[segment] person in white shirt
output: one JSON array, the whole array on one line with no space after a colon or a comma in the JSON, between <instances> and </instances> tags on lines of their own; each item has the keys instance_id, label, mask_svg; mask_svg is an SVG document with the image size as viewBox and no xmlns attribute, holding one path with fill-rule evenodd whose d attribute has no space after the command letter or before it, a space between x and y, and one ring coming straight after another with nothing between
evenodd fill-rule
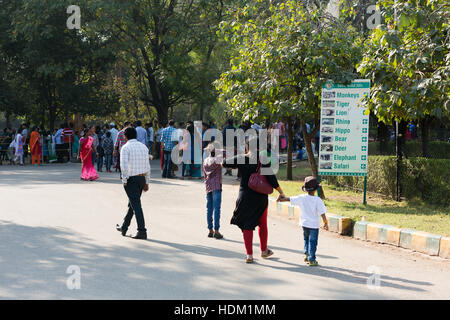
<instances>
[{"instance_id":1,"label":"person in white shirt","mask_svg":"<svg viewBox=\"0 0 450 320\"><path fill-rule=\"evenodd\" d=\"M152 154L153 149L154 135L154 131L152 122L148 123L147 123L146 127L147 133L147 145L149 149L149 153Z\"/></svg>"},{"instance_id":2,"label":"person in white shirt","mask_svg":"<svg viewBox=\"0 0 450 320\"><path fill-rule=\"evenodd\" d=\"M16 163L19 159L20 161L20 165L23 165L23 137L20 132L21 131L17 131L17 133L12 143L12 147L13 146L15 150L13 162Z\"/></svg>"},{"instance_id":3,"label":"person in white shirt","mask_svg":"<svg viewBox=\"0 0 450 320\"><path fill-rule=\"evenodd\" d=\"M23 141L23 157L28 157L28 144L27 146L28 130L29 125L28 123L24 123L22 126L23 129L21 133Z\"/></svg>"},{"instance_id":4,"label":"person in white shirt","mask_svg":"<svg viewBox=\"0 0 450 320\"><path fill-rule=\"evenodd\" d=\"M113 141L114 146L115 144L116 143L119 131L117 130L114 122L111 122L110 124L110 128L112 128L108 131L111 132L111 138Z\"/></svg>"},{"instance_id":5,"label":"person in white shirt","mask_svg":"<svg viewBox=\"0 0 450 320\"><path fill-rule=\"evenodd\" d=\"M147 146L147 132L142 126L142 122L138 120L135 124L136 126L137 137L137 141L141 142L142 143L146 146Z\"/></svg>"},{"instance_id":6,"label":"person in white shirt","mask_svg":"<svg viewBox=\"0 0 450 320\"><path fill-rule=\"evenodd\" d=\"M26 124L23 124L23 129L21 133L23 139L26 139L28 135L28 130Z\"/></svg>"},{"instance_id":7,"label":"person in white shirt","mask_svg":"<svg viewBox=\"0 0 450 320\"><path fill-rule=\"evenodd\" d=\"M117 225L115 228L125 236L132 219L133 215L135 215L138 227L138 233L132 238L137 239L147 239L144 216L141 204L141 199L142 191L146 192L149 190L150 172L150 168L148 148L137 140L137 132L135 128L129 127L124 132L126 143L122 148L120 153L121 178L124 185L124 188L129 200L128 207L128 211L124 219L122 226Z\"/></svg>"},{"instance_id":8,"label":"person in white shirt","mask_svg":"<svg viewBox=\"0 0 450 320\"><path fill-rule=\"evenodd\" d=\"M321 216L324 224L324 229L328 231L328 225L326 217L326 208L321 198L315 195L315 191L321 186L316 179L312 175L305 178L303 189L302 190L308 193L294 197L284 197L280 196L277 201L290 201L291 206L298 206L300 209L300 225L303 229L304 241L304 251L305 257L304 261L308 263L309 266L317 266L318 264L316 257L316 252L318 240L318 235L320 226L319 221L319 216Z\"/></svg>"}]
</instances>

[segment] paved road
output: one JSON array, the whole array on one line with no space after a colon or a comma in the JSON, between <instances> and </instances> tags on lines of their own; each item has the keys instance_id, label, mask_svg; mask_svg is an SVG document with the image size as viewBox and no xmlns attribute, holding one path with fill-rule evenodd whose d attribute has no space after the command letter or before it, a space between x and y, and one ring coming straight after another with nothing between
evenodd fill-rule
<instances>
[{"instance_id":1,"label":"paved road","mask_svg":"<svg viewBox=\"0 0 450 320\"><path fill-rule=\"evenodd\" d=\"M234 180L228 178L224 186L222 225L223 240L206 238L204 185L198 181L161 180L157 162L152 162L152 179L150 190L142 199L150 240L144 241L121 237L114 227L116 223L120 223L125 212L127 199L116 174L101 173L101 179L96 182L84 182L79 179L80 168L79 164L57 164L38 167L0 167L0 298L9 299L257 299L450 299L450 262L409 252L403 249L361 242L326 232L320 232L318 259L322 267L312 268L303 264L301 232L293 223L276 218L269 218L269 243L275 254L272 260L257 259L254 265L246 265L241 233L238 228L229 224L238 189ZM68 277L67 268L72 265L79 266L81 273L81 289L69 290L66 283ZM379 289L367 286L367 279L375 280L370 271L377 269L381 272ZM257 238L255 233L255 254L259 254ZM135 232L134 221L130 231Z\"/></svg>"}]
</instances>

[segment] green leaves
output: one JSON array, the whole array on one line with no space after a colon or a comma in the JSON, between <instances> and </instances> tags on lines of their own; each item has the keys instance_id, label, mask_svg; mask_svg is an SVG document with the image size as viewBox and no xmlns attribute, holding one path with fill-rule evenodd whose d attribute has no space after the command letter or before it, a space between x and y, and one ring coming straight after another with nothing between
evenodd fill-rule
<instances>
[{"instance_id":1,"label":"green leaves","mask_svg":"<svg viewBox=\"0 0 450 320\"><path fill-rule=\"evenodd\" d=\"M408 0L398 0L396 5L398 20L396 26L381 25L379 29L374 30L365 42L364 56L357 69L363 76L371 79L374 86L368 103L370 110L387 122L393 119L418 119L429 114L444 116L448 115L448 111L441 107L448 104L450 95L449 90L450 69L449 62L445 57L449 55L449 22L450 18L448 10L444 10L444 0L432 0L425 4ZM392 1L384 0L379 3L381 11L387 22L393 21Z\"/></svg>"},{"instance_id":2,"label":"green leaves","mask_svg":"<svg viewBox=\"0 0 450 320\"><path fill-rule=\"evenodd\" d=\"M328 78L338 82L348 82L355 78L354 66L361 57L360 39L351 26L325 16L323 11L306 7L299 1L290 0L276 5L270 5L268 13L263 5L269 1L259 1L250 6L252 12L259 12L251 17L251 23L254 27L253 32L247 32L249 21L235 18L222 24L222 35L224 39L236 38L238 46L236 52L240 52L232 57L232 65L239 65L239 68L232 67L215 82L222 98L233 110L258 115L261 119L269 117L280 119L290 115L312 114L318 113L321 87ZM244 102L257 100L257 104ZM236 29L236 24L242 24L240 28ZM261 105L270 106L262 110ZM253 86L247 85L250 79ZM242 101L236 104L238 98Z\"/></svg>"}]
</instances>

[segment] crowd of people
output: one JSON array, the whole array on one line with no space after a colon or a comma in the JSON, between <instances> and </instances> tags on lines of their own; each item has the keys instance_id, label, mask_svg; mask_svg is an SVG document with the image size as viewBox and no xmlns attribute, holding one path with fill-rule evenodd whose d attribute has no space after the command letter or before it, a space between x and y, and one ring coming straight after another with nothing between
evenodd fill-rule
<instances>
[{"instance_id":1,"label":"crowd of people","mask_svg":"<svg viewBox=\"0 0 450 320\"><path fill-rule=\"evenodd\" d=\"M268 156L268 149L261 149L258 136L249 136L245 141L245 151L242 155L235 152L228 154L222 150L217 150L214 142L200 141L207 144L198 151L207 151L206 156L200 163L194 161L201 169L204 177L206 198L206 215L208 232L207 236L211 238L222 239L223 235L219 232L222 197L222 184L223 168L236 169L240 172L240 190L231 221L231 224L238 226L242 231L246 255L245 263L253 263L253 233L257 226L259 230L261 257L267 259L275 253L268 247L268 195L272 193L274 188L279 194L278 201L288 201L301 208L301 219L300 224L303 228L305 261L309 266L317 266L316 253L318 238L319 223L318 218L321 216L327 230L326 208L323 202L314 192L321 186L314 177L307 177L303 190L308 194L290 198L286 197L281 188L274 173L261 175L261 167L270 167L270 162L260 160L262 155ZM145 144L145 131L141 130L138 122L134 127L127 123L125 128L120 131L115 151L119 153L121 177L128 200L128 209L122 224L117 224L116 229L125 237L134 215L136 219L138 232L133 239L147 239L147 231L140 196L149 190L150 174L149 159L152 159L151 150ZM180 152L188 151L190 157L193 153L190 148L201 147L195 145L195 130L199 128L188 122L185 129L180 125L177 129L174 121L170 120L167 126L161 131L162 169L162 178L173 178L171 169L172 165L171 161L172 151L175 146L180 143ZM230 118L222 134L226 137L226 128L233 129L233 123ZM183 135L189 133L193 140L183 139ZM207 124L202 126L202 135L208 128ZM226 157L219 157L220 152L224 152ZM186 168L182 171L184 176L188 170ZM185 164L191 164L190 160Z\"/></svg>"},{"instance_id":2,"label":"crowd of people","mask_svg":"<svg viewBox=\"0 0 450 320\"><path fill-rule=\"evenodd\" d=\"M6 162L13 165L18 164L22 165L29 164L38 165L51 162L63 163L76 160L80 150L80 142L89 126L84 125L79 130L75 130L73 123L63 123L51 132L43 128L31 127L29 123L24 123L18 128L4 128L0 135L0 165ZM143 125L141 121L132 122L125 122L121 131L130 126L135 127L138 133L138 140L147 146L156 159L161 159L162 168L164 172L163 177L172 178L179 167L171 161L170 154L174 146L171 136L174 131L178 133L181 142L189 131L193 143L185 143L180 147L184 156L183 160L181 178L201 179L201 167L197 164L202 161L194 158L205 145L194 145L194 121L180 122L159 126L157 121L147 123ZM94 132L90 135L94 138L93 145L95 149L92 155L93 163L101 173L104 169L111 173L111 168L118 172L118 153L123 142L123 134L118 146L116 144L120 129L112 122L107 124L94 126ZM294 123L294 137L293 150L298 160L305 157L302 151L304 147L304 140L301 127L298 123ZM238 125L231 120L224 124L223 132L228 129L235 130L239 128L245 131L250 128L257 130L266 128L265 124L252 123L245 121ZM266 129L278 129L280 136L279 146L282 152L287 152L287 126L282 122L275 122ZM203 137L205 130L216 127L213 122L202 124L201 136ZM113 149L111 154L111 145L106 136L106 132L110 132L110 138L113 143ZM223 137L224 146L226 142L226 136L224 132ZM315 141L319 141L319 134L316 134ZM314 144L317 153L319 144ZM164 138L162 131L167 128ZM307 123L308 133L311 127ZM192 165L186 164L189 162L197 163ZM116 147L120 148L115 152L113 151ZM226 175L231 174L228 169Z\"/></svg>"},{"instance_id":3,"label":"crowd of people","mask_svg":"<svg viewBox=\"0 0 450 320\"><path fill-rule=\"evenodd\" d=\"M75 133L71 124L61 124L60 128L53 131L52 133L36 126L31 128L29 123L24 123L18 128L5 128L0 135L0 166L5 161L12 165L16 164L25 165L27 161L33 165L41 165L42 162L47 162L51 161L53 155L56 158L55 161L60 162L69 161L71 157L77 152L79 138Z\"/></svg>"},{"instance_id":4,"label":"crowd of people","mask_svg":"<svg viewBox=\"0 0 450 320\"><path fill-rule=\"evenodd\" d=\"M161 158L161 178L173 179L178 169L178 162L172 161L173 150L177 144L181 163L181 179L204 179L206 198L206 223L208 230L207 237L221 239L220 222L222 198L222 175L232 175L232 169L237 169L240 182L240 190L231 222L242 230L246 254L246 263L253 263L253 232L258 226L262 258L268 258L274 254L268 247L268 192L258 189L255 176L261 177L261 169L270 167L270 163L262 164L259 157L263 154L270 157L270 141L265 150L260 150L258 137L246 136L244 146L237 145L237 140L233 141L234 152L228 155L225 149L217 150L213 138L202 140L207 130L215 128L214 123L202 123L201 128L192 121L186 123L170 120L164 128L150 122L144 125L139 121L132 122L126 121L120 131L111 123L100 126L84 126L76 132L71 123L64 123L51 134L34 126L29 133L29 124L24 124L17 130L5 129L2 135L3 141L9 139L7 156L10 162L24 165L24 157L30 153L32 165L40 165L42 160L48 162L53 154L56 162L65 162L76 159L82 163L81 180L92 181L99 179L98 172L119 172L129 201L127 213L122 224L115 227L125 236L134 215L139 229L134 239L147 239L147 233L142 206L140 200L142 193L149 190L150 174L150 159ZM317 265L315 257L318 233L318 217L322 216L326 227L325 213L326 209L320 199L313 194L319 186L316 180L305 181L304 191L308 192L308 197L301 196L293 198L286 198L278 182L274 173L264 176L265 187L279 192L278 201L288 201L302 208L302 225L304 233L306 261L310 266ZM266 129L265 124L252 123L245 121L237 126L232 119L228 119L222 130L223 146L227 146L227 130ZM276 122L267 128L270 134L272 129L279 129L279 143L281 151L287 148L286 125L281 122ZM303 138L300 131L296 130L295 149L300 149ZM252 139L256 139L257 150L251 150ZM241 147L245 149L243 153L236 152Z\"/></svg>"}]
</instances>

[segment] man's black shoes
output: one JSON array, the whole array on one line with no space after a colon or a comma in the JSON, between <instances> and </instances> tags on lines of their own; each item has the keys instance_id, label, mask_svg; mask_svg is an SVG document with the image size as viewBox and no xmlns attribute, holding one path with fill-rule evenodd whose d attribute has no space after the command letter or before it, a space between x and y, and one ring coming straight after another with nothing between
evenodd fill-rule
<instances>
[{"instance_id":1,"label":"man's black shoes","mask_svg":"<svg viewBox=\"0 0 450 320\"><path fill-rule=\"evenodd\" d=\"M134 236L131 238L136 239L146 240L147 239L147 235L148 234L139 232Z\"/></svg>"},{"instance_id":2,"label":"man's black shoes","mask_svg":"<svg viewBox=\"0 0 450 320\"><path fill-rule=\"evenodd\" d=\"M126 236L127 229L123 229L122 227L117 224L116 225L116 230L120 232L121 232L122 236Z\"/></svg>"}]
</instances>

